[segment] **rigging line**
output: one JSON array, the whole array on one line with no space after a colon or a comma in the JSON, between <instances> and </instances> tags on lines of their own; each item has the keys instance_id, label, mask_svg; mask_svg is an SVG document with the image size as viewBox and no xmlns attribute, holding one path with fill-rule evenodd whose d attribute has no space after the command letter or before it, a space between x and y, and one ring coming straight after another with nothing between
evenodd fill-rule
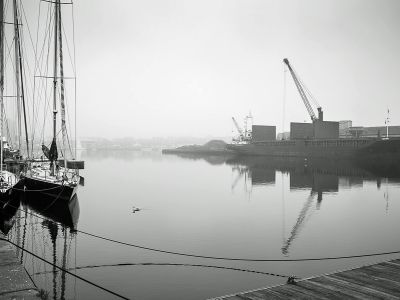
<instances>
[{"instance_id":1,"label":"rigging line","mask_svg":"<svg viewBox=\"0 0 400 300\"><path fill-rule=\"evenodd\" d=\"M69 56L72 69L73 70L75 70L75 66L73 65L74 61L72 58L70 49L67 36L66 33L63 20L62 20L61 24L61 28L60 29L64 36L64 41L66 42L67 50Z\"/></svg>"},{"instance_id":2,"label":"rigging line","mask_svg":"<svg viewBox=\"0 0 400 300\"><path fill-rule=\"evenodd\" d=\"M50 44L50 38L53 32L53 26L50 25L53 23L53 19L54 12L49 4L46 19L46 24L50 24L45 31L43 40L43 44L41 48L40 54L37 61L42 60L42 65L44 64L43 68L45 68L47 75L49 68ZM37 124L39 121L39 110L41 106L41 100L43 97L44 107L43 121L42 134L42 141L44 141L44 130L46 122L46 109L49 104L48 85L42 82L42 86L38 95L39 101L35 115L37 115L36 122ZM36 126L33 126L33 136L35 136L36 130L35 131ZM40 73L43 73L42 68L38 66ZM38 33L39 31L39 19L38 21ZM45 52L45 48L48 50ZM47 56L44 58L45 54Z\"/></svg>"},{"instance_id":3,"label":"rigging line","mask_svg":"<svg viewBox=\"0 0 400 300\"><path fill-rule=\"evenodd\" d=\"M11 44L8 44L6 35L5 37L4 35L4 43L6 47L7 51L7 54L5 58L4 69L8 68L7 67L8 60L7 59L8 57L10 61L13 62L11 52L11 48L13 47L14 43L15 40L13 38ZM15 67L13 63L12 66L12 71L15 72Z\"/></svg>"},{"instance_id":4,"label":"rigging line","mask_svg":"<svg viewBox=\"0 0 400 300\"><path fill-rule=\"evenodd\" d=\"M48 85L39 80L38 85L38 91L34 94L35 104L37 101L36 110L37 111L33 111L34 120L33 130L32 135L35 140L36 132L36 127L42 126L40 133L42 133L40 137L43 143L44 140L44 129L46 121L46 116L47 115L43 114L43 120L41 114L38 112L41 111L42 103L43 101L43 108L45 112L47 107L48 101ZM38 63L41 62L39 67L45 69L47 74L49 66L48 60L49 62L49 43L47 40L47 35L51 36L50 25L45 34L43 41L42 49L37 59ZM46 19L46 24L51 22L51 16L53 15L48 9ZM45 48L47 48L46 55L45 52ZM43 126L40 125L43 121ZM35 75L37 71L36 69ZM39 21L38 24L39 27ZM35 125L38 124L38 126Z\"/></svg>"},{"instance_id":5,"label":"rigging line","mask_svg":"<svg viewBox=\"0 0 400 300\"><path fill-rule=\"evenodd\" d=\"M43 68L45 68L47 74L48 70L48 66L49 46L49 41L52 31L52 26L48 26L44 34L43 43L39 54L38 56L38 51L36 48L35 53L36 58L35 61L36 66L33 74L37 74L38 69L40 73L43 73ZM38 94L39 102L37 106L37 111L39 110L42 96L44 92L46 98L47 92L47 85L40 81L39 90ZM46 16L46 24L51 23L53 11L50 11L50 6ZM35 120L32 127L35 128L35 121L37 124L38 120L37 112L33 109L33 116L37 118ZM46 59L44 59L46 44L47 40L47 55ZM39 19L38 17L37 39L38 41L39 29ZM33 96L35 100L36 92ZM43 62L39 65L40 60ZM41 7L39 4L39 9Z\"/></svg>"},{"instance_id":6,"label":"rigging line","mask_svg":"<svg viewBox=\"0 0 400 300\"><path fill-rule=\"evenodd\" d=\"M100 239L140 249L156 252L176 255L190 257L210 259L216 260L237 261L260 262L293 262L314 261L333 260L344 259L357 258L377 256L389 255L394 254L399 254L400 250L393 251L372 253L366 254L355 255L339 256L321 257L317 258L310 257L289 259L263 259L241 258L221 257L209 256L187 253L166 250L153 248L135 244L120 241L101 236L80 230L75 230L75 232L81 233L87 235ZM48 219L31 212L27 213L33 215L44 220L48 220ZM62 225L61 223L51 220L48 221ZM10 204L7 204L19 210L21 209Z\"/></svg>"},{"instance_id":7,"label":"rigging line","mask_svg":"<svg viewBox=\"0 0 400 300\"><path fill-rule=\"evenodd\" d=\"M22 1L20 1L20 6L19 4L20 10L20 17L22 20L21 10L25 21L28 26L27 25L28 30L28 34L31 42L32 48L34 52L34 57L36 61L36 55L34 46L31 33L30 30L24 9L22 5ZM24 69L30 76L27 77L25 73L25 83L26 82L28 82L30 86L28 86L32 89L33 84L32 82L32 78L31 74L33 74L29 64L25 62L25 67ZM23 51L21 52L26 53L28 48L28 47L25 43L25 31L21 29L20 35L21 37L20 42L22 45ZM23 54L22 57L26 57ZM26 79L27 78L29 78L29 81Z\"/></svg>"},{"instance_id":8,"label":"rigging line","mask_svg":"<svg viewBox=\"0 0 400 300\"><path fill-rule=\"evenodd\" d=\"M177 266L192 267L211 268L237 271L251 273L259 274L278 277L287 278L293 275L285 275L268 272L266 272L255 270L238 268L213 265L198 264L182 263L158 263L144 262L142 263L124 263L110 264L94 265L80 266L73 268L69 268L66 270L73 270L90 269L94 268L113 267L136 266ZM30 275L42 275L47 272L37 272ZM300 279L299 277L295 277L296 279Z\"/></svg>"},{"instance_id":9,"label":"rigging line","mask_svg":"<svg viewBox=\"0 0 400 300\"><path fill-rule=\"evenodd\" d=\"M35 103L36 83L36 78L33 78L34 84L33 82L32 101L32 121L31 128L35 127ZM39 30L37 30L36 35L36 40L34 48L34 55L35 59L34 68L33 74L36 74L38 63L37 58L38 60L37 54L38 42L38 38ZM34 128L32 131L31 143L32 155L33 157L34 139ZM39 8L37 24L37 28L39 28L39 22L41 14L41 6L39 3ZM23 6L22 9L24 13L25 19L26 17L25 12Z\"/></svg>"},{"instance_id":10,"label":"rigging line","mask_svg":"<svg viewBox=\"0 0 400 300\"><path fill-rule=\"evenodd\" d=\"M48 264L57 269L83 281L102 290L122 299L126 299L128 300L131 298L128 298L110 290L91 281L73 273L68 271L69 270L64 269L53 263L28 250L9 240L5 238L0 238L0 240L2 240L7 242L13 245L23 251Z\"/></svg>"},{"instance_id":11,"label":"rigging line","mask_svg":"<svg viewBox=\"0 0 400 300\"><path fill-rule=\"evenodd\" d=\"M25 9L22 2L24 1L20 1L20 5L22 13L24 17L25 21L27 25L26 28L27 26L29 37L29 39L32 45L33 50L34 49L35 65L36 67L37 60L36 62L37 56L37 41L36 39L36 44L34 44L31 32L29 25L28 20L26 16ZM39 12L38 21L39 23L40 13L40 4L39 6ZM38 36L38 31L37 34Z\"/></svg>"}]
</instances>

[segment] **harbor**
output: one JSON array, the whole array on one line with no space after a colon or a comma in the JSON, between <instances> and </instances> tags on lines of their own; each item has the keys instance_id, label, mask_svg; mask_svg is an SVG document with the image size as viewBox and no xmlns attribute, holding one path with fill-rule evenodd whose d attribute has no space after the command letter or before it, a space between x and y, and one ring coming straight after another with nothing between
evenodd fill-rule
<instances>
[{"instance_id":1,"label":"harbor","mask_svg":"<svg viewBox=\"0 0 400 300\"><path fill-rule=\"evenodd\" d=\"M197 300L332 299L400 299L400 243L397 230L400 218L400 107L399 103L400 2L396 0L354 0L350 1L284 0L213 1L161 0L138 1L0 0L0 299L78 300L83 299Z\"/></svg>"},{"instance_id":2,"label":"harbor","mask_svg":"<svg viewBox=\"0 0 400 300\"><path fill-rule=\"evenodd\" d=\"M81 157L87 162L85 177L90 178L80 189L74 206L57 201L49 207L55 197L39 198L32 192L9 204L11 217L7 217L8 239L74 275L66 274L27 253L23 254L22 264L38 287L48 292L50 297L85 298L109 299L112 295L80 280L75 275L128 298L155 299L161 296L166 299L201 299L216 298L270 286L285 285L290 276L295 276L297 283L303 279L397 259L399 254L390 254L321 261L284 261L293 259L367 255L400 250L394 229L398 219L399 203L400 169L372 163L278 158L217 156L207 155L164 155L159 152L118 151L83 152ZM97 190L98 185L127 183L132 180L129 174L138 167L143 170L132 178L139 183L133 191L127 184L117 190ZM111 176L106 179L100 174L103 169L109 170ZM178 189L173 183L178 180L180 184ZM178 174L172 178L171 169Z\"/></svg>"}]
</instances>

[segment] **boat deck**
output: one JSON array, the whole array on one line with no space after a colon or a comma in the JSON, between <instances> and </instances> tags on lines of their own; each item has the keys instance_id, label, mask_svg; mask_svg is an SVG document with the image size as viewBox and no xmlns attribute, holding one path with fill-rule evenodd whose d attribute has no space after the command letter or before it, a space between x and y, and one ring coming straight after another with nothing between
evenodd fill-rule
<instances>
[{"instance_id":1,"label":"boat deck","mask_svg":"<svg viewBox=\"0 0 400 300\"><path fill-rule=\"evenodd\" d=\"M287 284L246 292L240 293L233 295L220 297L215 299L237 300L288 299L385 299L400 299L400 259L389 261L331 274L297 281L296 284Z\"/></svg>"}]
</instances>

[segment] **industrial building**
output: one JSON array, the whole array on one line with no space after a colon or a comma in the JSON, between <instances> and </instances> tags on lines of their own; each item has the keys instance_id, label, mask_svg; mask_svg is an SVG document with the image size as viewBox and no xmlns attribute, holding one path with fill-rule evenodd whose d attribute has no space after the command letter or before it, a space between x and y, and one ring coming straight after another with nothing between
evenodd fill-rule
<instances>
[{"instance_id":1,"label":"industrial building","mask_svg":"<svg viewBox=\"0 0 400 300\"><path fill-rule=\"evenodd\" d=\"M339 122L315 120L313 123L298 123L292 122L290 126L290 139L298 140L299 139L335 139L339 138Z\"/></svg>"},{"instance_id":2,"label":"industrial building","mask_svg":"<svg viewBox=\"0 0 400 300\"><path fill-rule=\"evenodd\" d=\"M313 122L314 134L314 139L338 139L339 137L339 122L331 121L323 121L317 120Z\"/></svg>"},{"instance_id":3,"label":"industrial building","mask_svg":"<svg viewBox=\"0 0 400 300\"><path fill-rule=\"evenodd\" d=\"M255 125L254 125L252 127L252 141L254 142L267 141L272 140L276 140L276 126Z\"/></svg>"},{"instance_id":4,"label":"industrial building","mask_svg":"<svg viewBox=\"0 0 400 300\"><path fill-rule=\"evenodd\" d=\"M347 132L346 137L355 138L379 138L386 137L388 132L388 137L400 137L400 126L376 126L374 127L350 127Z\"/></svg>"}]
</instances>

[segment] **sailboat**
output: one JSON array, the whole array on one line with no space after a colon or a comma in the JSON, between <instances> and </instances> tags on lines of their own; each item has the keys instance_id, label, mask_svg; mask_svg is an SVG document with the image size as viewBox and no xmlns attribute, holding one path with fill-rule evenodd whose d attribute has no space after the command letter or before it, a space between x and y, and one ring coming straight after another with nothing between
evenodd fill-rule
<instances>
[{"instance_id":1,"label":"sailboat","mask_svg":"<svg viewBox=\"0 0 400 300\"><path fill-rule=\"evenodd\" d=\"M73 156L71 161L67 159L67 146L68 140L66 121L66 107L64 75L63 48L63 27L60 0L57 0L47 3L54 12L52 17L49 23L52 27L53 37L53 76L42 76L46 78L51 77L53 82L52 91L52 139L50 147L47 147L42 139L42 149L45 159L36 160L31 160L24 178L24 187L27 192L37 192L54 196L56 200L60 198L69 201L74 197L80 181L79 170L84 168L84 162L76 160L76 148L75 146L75 156ZM57 124L58 102L61 112L61 121L62 147L60 150L57 144ZM62 159L59 159L59 151L63 155Z\"/></svg>"},{"instance_id":2,"label":"sailboat","mask_svg":"<svg viewBox=\"0 0 400 300\"><path fill-rule=\"evenodd\" d=\"M5 158L12 159L16 159L20 160L21 156L19 150L13 150L10 146L6 138L6 133L5 126L8 130L7 121L5 115L5 111L4 98L10 96L5 94L5 87L6 83L5 72L5 45L6 39L4 26L7 24L14 26L14 35L13 35L15 55L15 65L13 69L16 88L16 99L18 114L18 126L19 130L18 135L20 141L21 135L20 125L21 119L21 113L20 109L21 99L24 109L25 131L26 141L28 140L27 133L25 110L24 93L22 77L22 72L21 49L19 30L20 23L18 15L18 8L16 0L13 1L13 14L14 18L13 23L6 22L5 18L6 14L5 9L4 0L0 0L0 74L0 199L5 200L12 192L14 187L19 181L19 176L7 170L7 165L4 165ZM19 142L19 147L21 147L21 142Z\"/></svg>"}]
</instances>

